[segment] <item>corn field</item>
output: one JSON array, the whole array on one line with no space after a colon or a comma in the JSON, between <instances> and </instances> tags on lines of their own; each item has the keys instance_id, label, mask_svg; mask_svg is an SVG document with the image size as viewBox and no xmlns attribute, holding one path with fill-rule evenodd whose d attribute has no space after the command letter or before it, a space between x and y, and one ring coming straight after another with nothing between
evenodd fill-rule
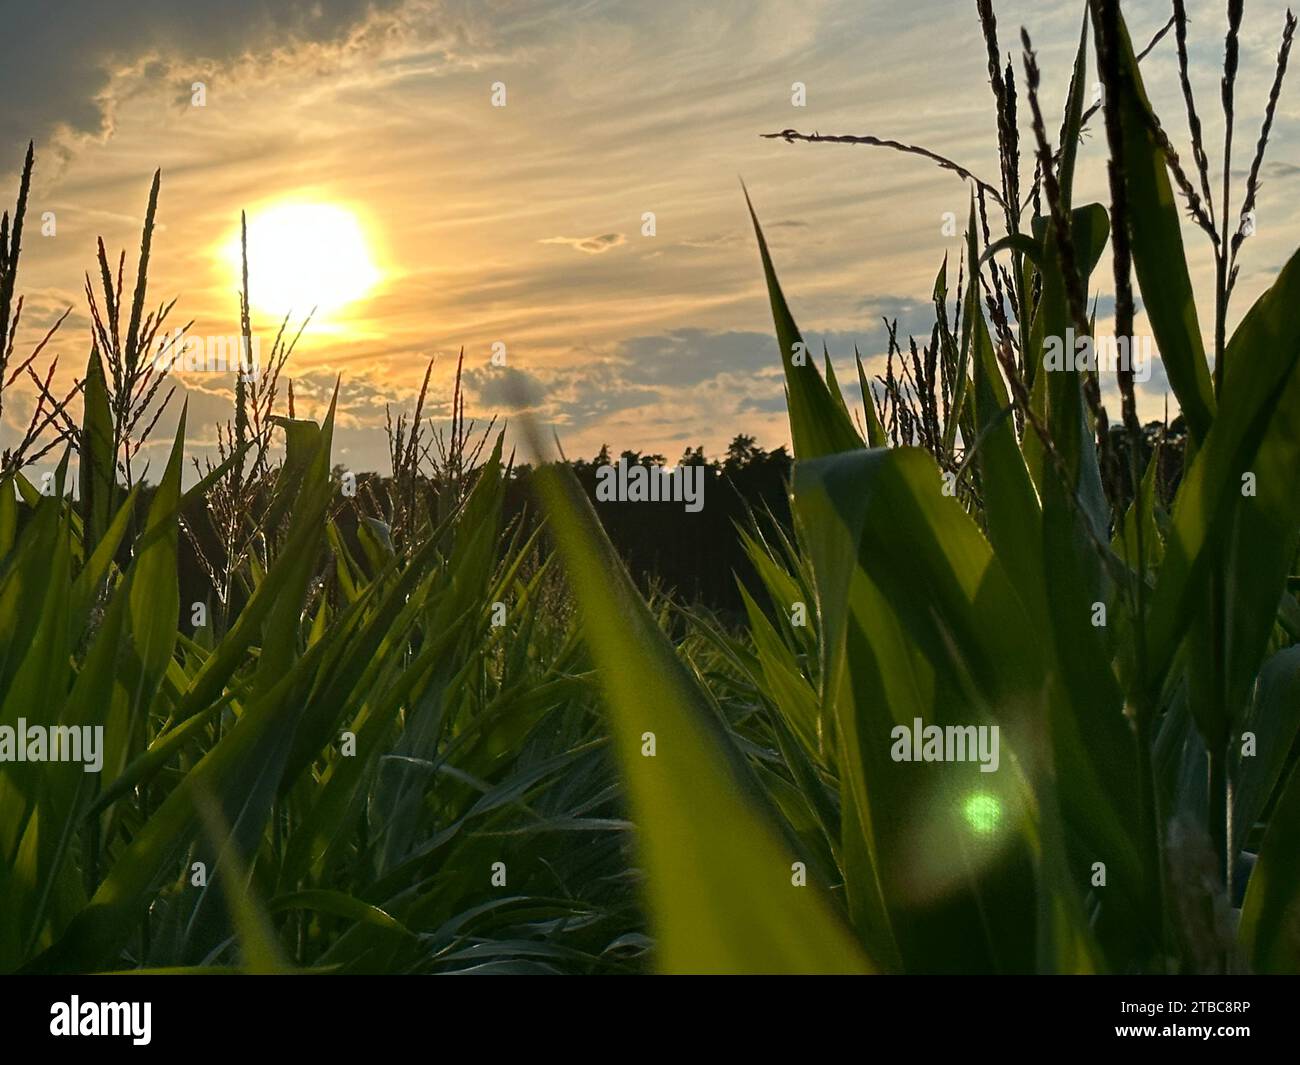
<instances>
[{"instance_id":1,"label":"corn field","mask_svg":"<svg viewBox=\"0 0 1300 1065\"><path fill-rule=\"evenodd\" d=\"M185 412L157 483L145 483L139 457L169 399L168 375L151 359L174 305L151 306L147 279L163 182L154 175L133 281L100 244L85 290L93 325L88 362L70 392L54 388L59 322L31 353L14 353L22 306L17 279L34 152L0 236L0 384L36 390L31 426L0 463L0 973L1300 973L1300 256L1291 259L1230 332L1230 304L1297 23L1289 13L1244 187L1232 187L1239 1L1228 2L1224 158L1211 159L1187 76L1189 24L1182 4L1150 47L1136 49L1117 2L1085 3L1063 117L1041 112L1039 63L1028 32L1007 64L991 0L976 2L997 116L999 175L988 182L938 152L873 135L771 132L794 152L894 149L902 166L939 165L970 187L963 254L937 270L930 335L890 342L886 373L874 379L854 352L857 393L846 399L831 359L808 352L753 207L749 207L783 364L793 456L790 526L758 513L739 532L760 587L742 589L745 624L733 625L673 594L643 595L603 530L599 513L535 424L512 425L537 460L538 518L502 513L515 465L504 426L471 421L458 375L451 428L430 440L420 402L390 425L392 477L354 492L334 464L335 406L319 421L298 417L288 376L298 336L286 318L263 376L239 382L215 462L188 459ZM1044 362L1059 338L1133 337L1140 301L1180 414L1153 433L1139 422L1134 369ZM1143 71L1176 53L1192 144L1182 155L1144 90ZM1075 203L1075 163L1084 150L1106 155L1108 202ZM1212 291L1194 290L1184 234L1210 242L1217 270ZM200 561L207 594L191 603L178 576L184 552ZM30 746L39 740L87 755L59 762ZM1115 294L1113 329L1092 302L1100 287ZM252 332L246 267L238 331Z\"/></svg>"}]
</instances>

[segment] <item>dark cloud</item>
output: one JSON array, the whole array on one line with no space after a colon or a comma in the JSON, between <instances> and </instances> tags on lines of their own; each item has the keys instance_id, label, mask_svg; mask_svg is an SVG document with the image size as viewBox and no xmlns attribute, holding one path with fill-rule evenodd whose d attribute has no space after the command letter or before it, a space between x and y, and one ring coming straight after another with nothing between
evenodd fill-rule
<instances>
[{"instance_id":1,"label":"dark cloud","mask_svg":"<svg viewBox=\"0 0 1300 1065\"><path fill-rule=\"evenodd\" d=\"M621 411L657 403L666 398L662 391L640 386L622 379L606 364L601 364L588 371L571 374L567 389L562 393L560 411L571 425L584 426Z\"/></svg>"},{"instance_id":2,"label":"dark cloud","mask_svg":"<svg viewBox=\"0 0 1300 1065\"><path fill-rule=\"evenodd\" d=\"M934 315L933 304L912 298L885 294L875 294L862 297L855 306L858 311L868 315L874 320L885 318L899 321L900 334L904 326L914 322L919 318L924 318L926 329L933 324Z\"/></svg>"},{"instance_id":3,"label":"dark cloud","mask_svg":"<svg viewBox=\"0 0 1300 1065\"><path fill-rule=\"evenodd\" d=\"M479 404L494 412L509 413L537 407L544 402L548 391L546 383L536 375L511 367L496 368L474 368L466 372L466 381L472 393L477 397Z\"/></svg>"},{"instance_id":4,"label":"dark cloud","mask_svg":"<svg viewBox=\"0 0 1300 1065\"><path fill-rule=\"evenodd\" d=\"M715 332L685 327L665 334L631 338L619 346L618 359L625 380L642 384L693 386L714 380L726 374L751 374L780 367L776 341L771 334L752 331ZM882 322L867 323L861 332L833 331L824 333L806 332L803 339L821 366L823 346L842 370L844 360L852 360L855 346L864 359L887 351L887 333ZM890 306L900 308L906 305L915 310L911 326L924 332L923 338L928 341L933 312L928 306L914 305L893 297ZM899 340L905 344L908 324L899 311Z\"/></svg>"},{"instance_id":5,"label":"dark cloud","mask_svg":"<svg viewBox=\"0 0 1300 1065\"><path fill-rule=\"evenodd\" d=\"M465 383L479 413L488 415L532 411L559 425L578 429L612 414L658 402L663 397L659 391L629 382L620 375L619 368L604 360L560 368L530 372L511 367L477 367L465 372Z\"/></svg>"},{"instance_id":6,"label":"dark cloud","mask_svg":"<svg viewBox=\"0 0 1300 1065\"><path fill-rule=\"evenodd\" d=\"M578 430L615 414L639 408L659 408L678 399L689 403L700 388L725 397L715 415L780 412L785 409L783 374L775 340L770 334L742 331L716 332L693 328L634 338L619 344L612 359L583 357L567 367L524 370L513 367L476 367L465 372L466 384L478 414L511 414L525 409L556 425ZM820 369L823 344L830 350L848 396L857 397L856 374L851 360L855 344L865 359L883 351L883 328L875 332L808 334L806 338Z\"/></svg>"},{"instance_id":7,"label":"dark cloud","mask_svg":"<svg viewBox=\"0 0 1300 1065\"><path fill-rule=\"evenodd\" d=\"M29 138L41 143L59 128L81 136L104 137L112 132L116 103L144 87L172 77L177 81L168 97L189 96L189 66L195 74L243 59L288 54L305 45L338 45L357 38L360 30L379 15L397 9L405 0L223 0L219 3L178 3L173 0L59 0L45 4L6 0L0 6L4 29L0 37L0 100L0 173L16 168Z\"/></svg>"},{"instance_id":8,"label":"dark cloud","mask_svg":"<svg viewBox=\"0 0 1300 1065\"><path fill-rule=\"evenodd\" d=\"M772 396L754 397L749 397L741 401L737 408L737 413L758 413L762 414L781 413L787 411L787 400L783 390L777 388Z\"/></svg>"},{"instance_id":9,"label":"dark cloud","mask_svg":"<svg viewBox=\"0 0 1300 1065\"><path fill-rule=\"evenodd\" d=\"M620 345L618 358L625 380L646 384L691 386L713 379L726 372L752 372L778 363L775 339L767 334L745 331L715 332L699 329L685 328L662 334L631 338Z\"/></svg>"}]
</instances>

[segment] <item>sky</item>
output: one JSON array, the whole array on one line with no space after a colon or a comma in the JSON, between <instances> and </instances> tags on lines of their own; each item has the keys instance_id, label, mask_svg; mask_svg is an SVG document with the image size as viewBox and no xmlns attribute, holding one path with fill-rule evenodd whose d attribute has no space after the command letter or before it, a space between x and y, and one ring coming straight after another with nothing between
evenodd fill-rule
<instances>
[{"instance_id":1,"label":"sky","mask_svg":"<svg viewBox=\"0 0 1300 1065\"><path fill-rule=\"evenodd\" d=\"M944 255L960 256L961 237L944 231L945 212L966 218L968 186L918 158L862 146L793 144L760 136L781 129L887 136L933 148L996 181L995 120L974 0L750 2L457 2L453 0L225 0L221 4L156 0L1 0L0 189L11 207L24 148L34 139L37 161L18 289L26 296L20 355L69 307L73 310L51 346L63 384L83 374L91 330L83 287L101 235L112 258L127 249L129 287L153 170L163 172L149 283L149 306L177 298L171 321L198 338L238 334L238 278L228 252L244 210L249 213L253 330L267 349L291 297L294 326L311 308L303 283L317 284L325 298L289 361L299 416L320 416L337 379L341 382L336 461L356 471L388 468L384 409L409 410L432 358L431 414L445 417L458 354L464 348L469 413L484 420L527 404L572 455L593 455L602 444L677 457L690 446L717 456L739 432L770 448L788 442L782 380L767 298L741 183L748 187L797 322L818 351L824 339L846 383L856 343L873 371L883 368L884 316L928 338L931 289ZM1295 250L1300 231L1292 208L1300 182L1296 93L1283 95L1260 198L1257 235L1246 244L1232 318L1245 311ZM997 4L1003 52L1019 60L1019 27L1028 27L1040 59L1049 129L1056 131L1084 4L1041 1ZM1235 178L1241 188L1272 75L1284 7L1256 1L1246 5ZM177 394L144 454L161 465L182 397L188 399L190 451L202 454L231 415L232 374L177 372ZM1190 2L1193 80L1210 145L1221 142L1217 78L1225 23L1220 3ZM1187 144L1171 34L1143 64L1152 98L1179 146ZM1101 129L1084 144L1076 202L1106 198ZM1195 282L1208 308L1213 274L1208 241L1190 226L1185 232ZM1125 4L1134 39L1146 42L1170 15L1164 2ZM1141 415L1161 417L1167 389L1159 367L1141 391ZM0 430L9 441L32 401L16 383ZM53 236L37 229L46 211L55 217ZM1104 269L1093 282L1105 308Z\"/></svg>"}]
</instances>

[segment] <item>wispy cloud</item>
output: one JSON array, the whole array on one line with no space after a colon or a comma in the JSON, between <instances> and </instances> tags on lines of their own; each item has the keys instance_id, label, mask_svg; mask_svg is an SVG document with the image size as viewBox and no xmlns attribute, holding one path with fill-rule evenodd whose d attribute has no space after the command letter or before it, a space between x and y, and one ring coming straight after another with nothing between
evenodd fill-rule
<instances>
[{"instance_id":1,"label":"wispy cloud","mask_svg":"<svg viewBox=\"0 0 1300 1065\"><path fill-rule=\"evenodd\" d=\"M715 3L470 0L234 0L221 4L65 0L56 19L39 5L12 5L0 78L0 133L0 171L13 166L28 136L39 146L32 214L57 213L57 238L29 230L19 288L29 296L23 327L38 335L69 302L78 308L55 347L68 380L85 359L86 325L79 282L101 234L111 255L128 248L128 280L152 170L164 171L148 302L180 297L175 315L205 335L238 328L237 281L215 250L232 235L241 212L284 200L344 203L360 217L386 277L365 299L307 330L288 368L304 411L343 373L342 412L353 454L383 459L382 400L406 401L436 354L433 396L446 394L461 347L476 414L511 410L519 393L489 361L494 344L504 344L526 395L584 450L601 441L664 450L684 439L715 449L740 430L773 447L788 434L770 308L737 175L746 180L794 316L819 355L823 336L848 381L854 343L870 361L885 349L883 317L928 338L931 289L945 254L955 288L962 238L944 230L944 214L965 218L969 190L950 174L890 152L836 145L786 145L758 134L787 127L896 136L943 151L984 174L997 172L985 55L973 9L957 12L949 0L862 4L854 0L719 0ZM1280 115L1260 206L1261 231L1248 245L1236 307L1247 309L1272 265L1288 259L1297 235L1287 222L1296 136ZM1045 75L1043 107L1058 115L1077 37L1078 4L999 0L1008 49L1018 24L1031 28ZM1211 85L1221 43L1213 0L1193 0L1194 74ZM1091 137L1081 150L1078 201L1105 199L1104 138ZM1147 61L1156 106L1178 115L1181 95L1166 44ZM1265 99L1271 65L1259 76L1244 68L1238 99ZM1263 20L1243 49L1267 57L1277 29ZM1194 280L1213 270L1208 250L1189 236ZM1134 37L1147 37L1164 19L1134 11ZM188 106L190 82L209 81L206 107ZM1106 307L1110 272L1100 269L1092 280ZM792 82L806 83L807 107L792 106ZM508 86L508 106L492 107L493 83ZM643 214L656 213L656 236L642 235ZM253 328L265 333L280 324L256 314ZM219 416L218 389L202 414Z\"/></svg>"},{"instance_id":2,"label":"wispy cloud","mask_svg":"<svg viewBox=\"0 0 1300 1065\"><path fill-rule=\"evenodd\" d=\"M600 254L626 243L626 236L621 233L607 233L596 236L577 238L572 238L560 236L545 238L538 243L565 245L587 254Z\"/></svg>"}]
</instances>

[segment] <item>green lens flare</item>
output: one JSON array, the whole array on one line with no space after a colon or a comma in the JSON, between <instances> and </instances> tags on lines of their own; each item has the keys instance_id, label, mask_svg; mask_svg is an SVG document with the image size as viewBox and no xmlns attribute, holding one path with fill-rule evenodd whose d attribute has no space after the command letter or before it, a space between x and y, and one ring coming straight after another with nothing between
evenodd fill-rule
<instances>
[{"instance_id":1,"label":"green lens flare","mask_svg":"<svg viewBox=\"0 0 1300 1065\"><path fill-rule=\"evenodd\" d=\"M977 793L966 798L963 807L963 813L969 825L977 834L986 835L993 833L997 828L1001 818L1002 810L999 800L989 794Z\"/></svg>"}]
</instances>

